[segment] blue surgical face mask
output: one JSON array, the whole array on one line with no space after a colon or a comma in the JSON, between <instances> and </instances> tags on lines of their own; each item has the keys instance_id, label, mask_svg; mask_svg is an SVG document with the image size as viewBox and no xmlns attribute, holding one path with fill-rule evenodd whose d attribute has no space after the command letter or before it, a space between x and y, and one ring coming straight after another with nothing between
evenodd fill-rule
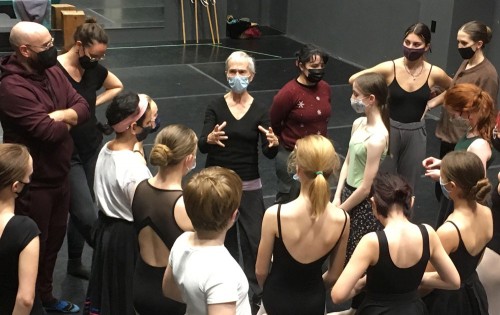
<instances>
[{"instance_id":1,"label":"blue surgical face mask","mask_svg":"<svg viewBox=\"0 0 500 315\"><path fill-rule=\"evenodd\" d=\"M350 100L352 108L353 108L356 113L360 114L365 112L366 106L363 102L362 99L357 99L351 98Z\"/></svg>"},{"instance_id":2,"label":"blue surgical face mask","mask_svg":"<svg viewBox=\"0 0 500 315\"><path fill-rule=\"evenodd\" d=\"M228 83L234 93L240 94L244 92L247 88L249 84L249 77L247 76L238 76L240 75L232 77L228 77Z\"/></svg>"},{"instance_id":3,"label":"blue surgical face mask","mask_svg":"<svg viewBox=\"0 0 500 315\"><path fill-rule=\"evenodd\" d=\"M443 184L442 179L440 176L440 179L439 179L443 195L445 197L448 199L450 199L449 192L446 188L445 185L446 185L450 182L446 183L444 183Z\"/></svg>"}]
</instances>

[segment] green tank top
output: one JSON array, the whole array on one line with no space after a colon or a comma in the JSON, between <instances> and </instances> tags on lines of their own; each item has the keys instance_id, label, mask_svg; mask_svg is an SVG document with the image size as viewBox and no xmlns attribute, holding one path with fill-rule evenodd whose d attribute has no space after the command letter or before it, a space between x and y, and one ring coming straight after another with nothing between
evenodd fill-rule
<instances>
[{"instance_id":1,"label":"green tank top","mask_svg":"<svg viewBox=\"0 0 500 315\"><path fill-rule=\"evenodd\" d=\"M346 180L347 184L355 188L359 187L362 182L364 177L364 173L366 165L367 155L366 142L373 134L368 135L365 139L360 140L352 140L356 138L354 136L357 130L356 130L351 137L349 144L349 157L348 172ZM385 157L387 153L387 145L381 157L381 162Z\"/></svg>"},{"instance_id":2,"label":"green tank top","mask_svg":"<svg viewBox=\"0 0 500 315\"><path fill-rule=\"evenodd\" d=\"M475 136L467 139L466 134L461 138L459 139L455 146L454 151L462 151L467 150L470 145L476 140L480 138L479 136Z\"/></svg>"},{"instance_id":3,"label":"green tank top","mask_svg":"<svg viewBox=\"0 0 500 315\"><path fill-rule=\"evenodd\" d=\"M475 136L467 139L465 134L462 138L460 138L455 146L454 151L461 151L468 150L469 147L475 140L480 139L480 136ZM486 163L486 168L488 169L489 167L496 158L496 150L492 150L491 155L489 159ZM491 144L490 147L491 149Z\"/></svg>"}]
</instances>

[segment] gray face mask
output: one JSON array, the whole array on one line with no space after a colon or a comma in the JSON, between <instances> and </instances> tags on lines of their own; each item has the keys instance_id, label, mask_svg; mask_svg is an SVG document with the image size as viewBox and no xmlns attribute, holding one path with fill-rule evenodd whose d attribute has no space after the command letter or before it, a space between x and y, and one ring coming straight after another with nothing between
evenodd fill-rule
<instances>
[{"instance_id":1,"label":"gray face mask","mask_svg":"<svg viewBox=\"0 0 500 315\"><path fill-rule=\"evenodd\" d=\"M360 114L365 112L366 106L361 99L356 99L352 98L350 99L351 105L351 106L354 110L356 113Z\"/></svg>"}]
</instances>

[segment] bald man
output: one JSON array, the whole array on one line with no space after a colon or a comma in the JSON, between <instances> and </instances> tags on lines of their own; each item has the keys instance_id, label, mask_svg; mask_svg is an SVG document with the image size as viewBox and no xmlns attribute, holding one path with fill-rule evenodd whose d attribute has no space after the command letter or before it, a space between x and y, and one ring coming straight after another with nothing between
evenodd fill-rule
<instances>
[{"instance_id":1,"label":"bald man","mask_svg":"<svg viewBox=\"0 0 500 315\"><path fill-rule=\"evenodd\" d=\"M57 255L65 235L69 205L69 185L68 178L73 142L69 132L70 128L87 120L90 116L88 104L72 87L59 67L54 67L57 61L57 51L53 44L53 38L44 26L31 22L19 22L11 29L10 42L15 53L0 60L0 119L4 132L3 139L5 143L19 143L27 146L33 158L34 169L28 192L16 199L16 213L30 216L38 225L41 232L40 241L40 259L37 283L37 292L46 310L74 313L79 311L79 307L69 302L57 299L52 294L52 277Z\"/></svg>"}]
</instances>

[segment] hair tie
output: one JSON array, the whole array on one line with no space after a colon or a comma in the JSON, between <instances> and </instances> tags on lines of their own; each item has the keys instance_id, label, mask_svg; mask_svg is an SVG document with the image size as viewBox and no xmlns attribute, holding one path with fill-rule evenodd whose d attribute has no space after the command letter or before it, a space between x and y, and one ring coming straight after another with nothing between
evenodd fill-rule
<instances>
[{"instance_id":1,"label":"hair tie","mask_svg":"<svg viewBox=\"0 0 500 315\"><path fill-rule=\"evenodd\" d=\"M322 171L318 171L314 173L317 175L323 175L323 172Z\"/></svg>"}]
</instances>

